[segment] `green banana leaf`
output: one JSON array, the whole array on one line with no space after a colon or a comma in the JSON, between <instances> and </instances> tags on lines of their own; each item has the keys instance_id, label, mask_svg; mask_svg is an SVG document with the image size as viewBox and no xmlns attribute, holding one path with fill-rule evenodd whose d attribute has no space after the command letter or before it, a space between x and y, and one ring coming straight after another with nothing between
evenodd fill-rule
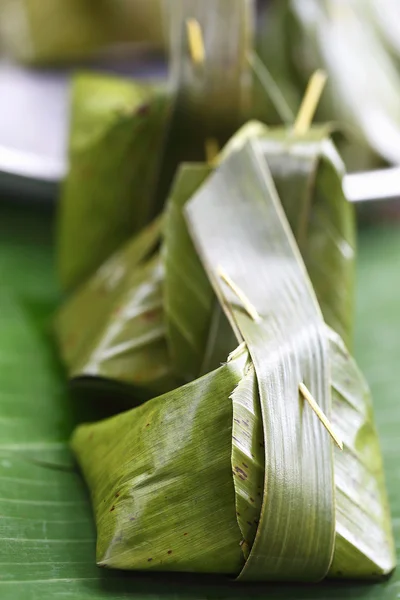
<instances>
[{"instance_id":1,"label":"green banana leaf","mask_svg":"<svg viewBox=\"0 0 400 600\"><path fill-rule=\"evenodd\" d=\"M167 394L154 399L135 409L99 423L80 426L73 435L72 448L77 456L91 493L98 533L97 544L97 563L102 566L124 569L145 569L234 574L241 568L243 560L240 544L241 537L235 513L233 479L230 459L233 413L230 395L242 377L247 357L246 350L240 356L201 378Z\"/></svg>"},{"instance_id":2,"label":"green banana leaf","mask_svg":"<svg viewBox=\"0 0 400 600\"><path fill-rule=\"evenodd\" d=\"M396 63L379 31L379 21L372 14L369 0L353 0L343 3L332 0L275 0L265 18L261 54L268 68L277 79L278 84L294 109L298 106L307 80L315 69L323 67L328 75L327 89L321 101L319 117L322 121L333 120L344 123L349 130L350 138L342 144L340 150L347 166L353 170L365 169L377 164L379 156L389 162L399 163L400 157L400 102L399 98L400 78ZM374 3L381 16L386 11L383 3ZM399 19L398 5L393 11Z\"/></svg>"},{"instance_id":3,"label":"green banana leaf","mask_svg":"<svg viewBox=\"0 0 400 600\"><path fill-rule=\"evenodd\" d=\"M0 369L0 426L1 430L0 489L1 516L0 525L1 576L0 581L0 597L5 600L52 600L68 597L74 600L110 600L160 598L259 598L309 600L324 598L338 600L342 598L388 600L396 598L399 582L398 572L390 580L373 586L350 582L343 585L323 584L316 586L233 586L227 582L190 577L190 581L179 576L146 578L135 573L127 577L97 569L94 565L95 535L89 504L78 474L64 470L71 460L66 442L73 419L72 408L65 396L64 380L53 359L51 345L46 334L51 313L59 300L52 263L51 218L26 208L22 212L16 205L6 206L3 201L0 205L0 266L2 277L0 296L2 331L0 353L2 365L7 360L7 368ZM397 478L398 461L397 384L396 357L400 351L398 297L393 291L393 279L400 265L400 240L397 229L379 228L362 232L359 246L356 354L371 383L376 402L376 416L381 436L396 537L399 533L400 499ZM49 468L49 463L64 464L64 469ZM14 415L14 426L10 429L10 418Z\"/></svg>"},{"instance_id":4,"label":"green banana leaf","mask_svg":"<svg viewBox=\"0 0 400 600\"><path fill-rule=\"evenodd\" d=\"M186 380L190 381L205 373L218 367L226 358L235 345L235 339L206 276L202 265L196 253L183 216L183 207L211 172L211 166L195 164L183 164L179 170L166 205L165 216L163 254L165 272L164 295L164 306L167 329L167 339L172 361L176 372Z\"/></svg>"},{"instance_id":5,"label":"green banana leaf","mask_svg":"<svg viewBox=\"0 0 400 600\"><path fill-rule=\"evenodd\" d=\"M348 347L352 347L354 268L355 262L355 228L354 209L345 199L342 188L343 166L332 143L322 128L314 128L304 137L296 139L283 129L269 129L261 123L253 121L243 126L229 141L220 154L221 161L238 150L250 139L262 140L263 154L283 202L283 206L303 257L326 322L343 337ZM181 166L167 203L164 239L164 255L166 270L165 305L168 341L176 371L189 380L205 372L204 365L213 370L233 348L232 335L224 317L216 310L214 297L187 231L182 214L182 209L192 193L202 184L211 169L202 164ZM225 344L217 346L221 339Z\"/></svg>"},{"instance_id":6,"label":"green banana leaf","mask_svg":"<svg viewBox=\"0 0 400 600\"><path fill-rule=\"evenodd\" d=\"M289 342L291 335L298 344L298 360L305 360L310 349L310 341L302 349L301 340L305 333L304 323L295 335L296 321L301 321L301 311L306 309L307 298L299 282L303 277L300 270L296 280L290 248L285 240L285 220L269 173L264 170L262 142L255 142L228 158L189 204L187 210L191 229L201 257L218 296L226 295L228 302L228 316L235 321L249 348L255 367L244 396L251 409L241 406L242 418L237 420L238 431L233 439L233 457L241 466L240 454L246 459L246 485L251 487L242 494L243 482L238 482L237 494L242 504L240 509L241 530L250 529L250 539L254 538L254 512L248 519L249 501L254 504L262 484L259 467L260 459L253 454L254 440L263 439L265 446L265 468L264 499L259 516L260 524L242 575L253 578L302 576L296 570L302 558L303 577L307 577L307 554L303 548L297 561L295 553L304 537L300 504L293 523L290 519L294 501L289 492L302 475L298 450L307 453L307 442L320 453L322 449L321 442L308 438L301 446L297 439L300 420L304 431L304 414L299 413L294 419L290 400L290 359L283 359L286 352L296 356L296 346L290 347ZM379 447L371 415L371 402L365 385L339 337L330 335L332 378L325 376L333 389L335 422L343 433L346 448L344 456L335 458L336 512L337 539L333 563L330 572L331 576L372 577L386 575L395 567L394 550ZM226 270L261 315L261 322L254 323L226 290L217 273L220 268ZM254 393L254 374L257 381L261 407L261 418L248 399L249 393ZM312 380L303 362L297 381L305 380L317 386L318 380ZM283 401L279 401L279 386L274 380L274 369L278 369L277 380L286 391ZM250 416L250 426L258 428L258 434L248 435L249 420L242 417L247 411ZM305 481L316 464L311 457ZM311 351L314 368L318 355L316 349ZM308 518L308 528L314 533L315 525L311 526L313 516ZM321 502L317 495L305 505ZM312 314L308 313L305 323L312 324ZM302 492L310 493L311 489L303 483ZM326 509L321 514L326 521L330 515ZM321 404L321 386L316 396ZM282 560L283 551L288 553L289 559ZM294 386L294 398L298 398L298 388ZM284 551L278 548L284 539ZM264 438L260 435L263 422ZM278 530L283 525L285 535ZM327 554L328 566L332 555ZM316 558L322 559L320 549ZM242 469L235 478L244 474Z\"/></svg>"},{"instance_id":7,"label":"green banana leaf","mask_svg":"<svg viewBox=\"0 0 400 600\"><path fill-rule=\"evenodd\" d=\"M120 392L128 395L130 401L149 398L178 386L179 380L173 376L171 363L165 338L162 292L161 286L164 279L164 271L159 255L155 250L160 243L162 220L158 218L114 255L66 302L57 315L55 329L61 356L67 368L68 375L76 388L87 391L89 387L100 392L105 386L108 397L120 385Z\"/></svg>"},{"instance_id":8,"label":"green banana leaf","mask_svg":"<svg viewBox=\"0 0 400 600\"><path fill-rule=\"evenodd\" d=\"M62 190L58 228L58 263L62 286L69 290L86 280L118 247L149 222L154 215L154 195L170 103L166 93L153 84L138 83L108 76L83 74L75 77L72 92L72 119L69 149L69 172Z\"/></svg>"},{"instance_id":9,"label":"green banana leaf","mask_svg":"<svg viewBox=\"0 0 400 600\"><path fill-rule=\"evenodd\" d=\"M394 568L393 546L379 451L363 383L340 342L335 339L328 359L328 336L299 255L263 162L262 143L258 143L257 152L247 145L223 163L188 206L191 228L219 297L227 295L218 279L217 267L228 265L252 300L258 292L256 307L264 307L265 323L252 324L241 308L226 299L240 332L246 338L255 366L239 376L236 389L224 390L225 399L232 392L232 405L228 421L232 438L232 463L224 456L226 474L232 469L236 495L221 493L218 486L219 507L214 504L215 480L221 481L221 463L215 459L226 446L226 438L207 437L207 450L213 449L214 460L207 459L208 468L193 460L193 454L202 456L196 430L208 432L217 410L209 404L216 394L214 388L204 391L204 382L218 378L218 371L104 423L80 427L74 435L73 446L91 491L98 531L97 564L117 568L239 573L240 562L231 563L231 548L224 554L217 540L230 540L230 532L234 529L237 553L240 527L243 558L248 559L240 577L255 580L317 580L328 574L338 577L373 577L385 575ZM330 414L328 387L333 386L337 401L336 414L351 452L336 460L335 479L329 437L313 412L306 413L299 402L298 382L305 378L326 414ZM177 534L182 525L184 530L196 529L195 544L199 541L202 553ZM213 523L214 539L207 527L210 512L218 517L219 528ZM237 523L228 525L223 517L236 514ZM244 349L226 364L226 368L243 355ZM201 504L193 480L200 483ZM190 416L190 436L183 414ZM367 492L363 497L360 491L361 480ZM194 465L189 478L186 464ZM333 377L329 377L329 363L333 364ZM264 465L260 447L266 448ZM353 412L365 418L359 423ZM257 411L258 392L262 411ZM337 502L333 496L334 485L337 489ZM333 531L338 530L335 546ZM255 282L269 282L263 287Z\"/></svg>"},{"instance_id":10,"label":"green banana leaf","mask_svg":"<svg viewBox=\"0 0 400 600\"><path fill-rule=\"evenodd\" d=\"M272 130L262 137L262 152L270 170L289 223L294 233L324 317L325 322L335 330L343 339L348 347L352 347L354 281L355 261L355 215L354 208L345 198L342 185L345 172L343 164L332 142L326 134L326 130L315 127L305 136L297 139L280 129Z\"/></svg>"},{"instance_id":11,"label":"green banana leaf","mask_svg":"<svg viewBox=\"0 0 400 600\"><path fill-rule=\"evenodd\" d=\"M206 145L210 139L221 147L248 118L252 100L252 79L250 66L247 57L253 48L255 0L205 0L201 2L194 0L164 0L169 47L170 82L174 99L174 107L166 147L158 196L160 211L167 196L177 170L182 162L204 161L206 157ZM187 19L195 19L201 28L204 50L204 62L195 63L191 55L186 24ZM221 34L222 30L229 31L229 43Z\"/></svg>"},{"instance_id":12,"label":"green banana leaf","mask_svg":"<svg viewBox=\"0 0 400 600\"><path fill-rule=\"evenodd\" d=\"M198 251L218 297L225 298L228 316L248 346L255 370L263 424L263 444L265 448L265 474L262 505L256 537L240 578L246 580L319 581L328 573L334 545L335 506L331 439L316 416L299 402L299 383L304 380L326 415L330 417L329 362L322 316L268 171L251 145L247 145L225 160L186 207L190 229ZM222 268L247 297L259 316L256 320L246 313L231 290L217 274Z\"/></svg>"},{"instance_id":13,"label":"green banana leaf","mask_svg":"<svg viewBox=\"0 0 400 600\"><path fill-rule=\"evenodd\" d=\"M89 58L110 46L120 43L136 43L149 45L154 48L161 48L165 45L162 21L161 0L98 0L95 4L90 0L20 0L16 9L16 3L11 0L0 0L0 31L2 40L9 54L24 62L36 64L58 63Z\"/></svg>"}]
</instances>

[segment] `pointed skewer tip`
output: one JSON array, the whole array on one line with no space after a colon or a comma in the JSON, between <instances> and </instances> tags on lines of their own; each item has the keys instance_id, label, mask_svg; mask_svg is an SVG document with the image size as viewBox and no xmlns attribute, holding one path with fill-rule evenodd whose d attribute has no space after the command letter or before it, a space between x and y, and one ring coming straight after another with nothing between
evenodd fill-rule
<instances>
[{"instance_id":1,"label":"pointed skewer tip","mask_svg":"<svg viewBox=\"0 0 400 600\"><path fill-rule=\"evenodd\" d=\"M327 80L327 75L322 69L318 69L311 77L309 81L299 110L293 128L293 133L297 136L305 135L309 129L311 125L321 97L323 91Z\"/></svg>"}]
</instances>

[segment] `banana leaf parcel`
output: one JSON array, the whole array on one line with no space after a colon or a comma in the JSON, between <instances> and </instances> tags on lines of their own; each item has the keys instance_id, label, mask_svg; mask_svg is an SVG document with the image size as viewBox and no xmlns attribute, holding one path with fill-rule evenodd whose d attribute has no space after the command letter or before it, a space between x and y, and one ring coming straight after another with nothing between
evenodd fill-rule
<instances>
[{"instance_id":1,"label":"banana leaf parcel","mask_svg":"<svg viewBox=\"0 0 400 600\"><path fill-rule=\"evenodd\" d=\"M392 15L392 32L400 16L398 3L378 2L371 8L369 0L350 0L344 3L333 0L272 0L267 11L260 42L260 52L265 63L293 108L298 106L305 84L311 73L317 68L323 67L329 75L327 90L321 103L319 114L320 120L333 119L346 127L346 137L341 145L341 153L347 166L353 170L369 169L383 160L397 164L400 159L400 78L397 64L382 28L383 15ZM379 12L379 19L374 12Z\"/></svg>"},{"instance_id":2,"label":"banana leaf parcel","mask_svg":"<svg viewBox=\"0 0 400 600\"><path fill-rule=\"evenodd\" d=\"M62 358L75 389L107 389L109 394L112 387L125 391L131 401L150 397L176 387L180 381L173 374L166 341L161 287L164 276L164 269L158 250L163 222L159 217L118 251L83 285L79 288L58 312L55 325L55 330Z\"/></svg>"},{"instance_id":3,"label":"banana leaf parcel","mask_svg":"<svg viewBox=\"0 0 400 600\"><path fill-rule=\"evenodd\" d=\"M235 337L207 278L187 229L182 211L184 205L212 172L212 166L200 164L184 164L176 176L165 211L165 216L131 242L113 258L91 279L76 291L60 311L56 329L62 357L75 386L97 385L96 377L136 386L133 396L147 389L151 393L168 391L173 382L190 381L218 367L235 347ZM237 150L249 139L260 139L275 182L285 199L283 205L304 259L326 321L351 345L354 254L354 215L342 192L343 168L334 147L322 128L310 131L301 141L282 129L270 130L260 123L252 122L243 127L229 142L221 154L222 158ZM127 320L124 311L116 312L116 308L125 303L127 307L142 293L143 285L137 287L137 283L154 272L144 267L137 273L138 264L149 244L155 244L162 234L162 249L163 269L157 267L159 281L156 293L152 279L148 281L148 289L157 294L160 320L148 325L144 338L138 315L132 320ZM117 281L113 271L124 273L129 270L131 274L123 279L122 287L111 287L110 281ZM163 387L154 387L158 373L175 373L175 378L168 378L162 382ZM141 295L141 301L145 309L149 301ZM158 341L154 342L153 335L159 335Z\"/></svg>"},{"instance_id":4,"label":"banana leaf parcel","mask_svg":"<svg viewBox=\"0 0 400 600\"><path fill-rule=\"evenodd\" d=\"M327 328L301 256L285 216L263 154L262 141L253 140L226 158L185 207L185 214L202 264L240 345L223 366L194 381L107 421L78 427L71 442L90 489L98 531L97 558L99 565L127 569L147 569L227 573L244 580L317 581L327 576L347 578L377 578L389 573L395 567L394 548L379 449L372 417L369 391L339 336ZM304 385L318 404L319 412L305 401ZM330 434L343 440L344 450L334 450Z\"/></svg>"},{"instance_id":5,"label":"banana leaf parcel","mask_svg":"<svg viewBox=\"0 0 400 600\"><path fill-rule=\"evenodd\" d=\"M141 83L95 74L82 74L75 77L72 92L72 118L69 148L69 172L62 190L58 229L58 262L61 282L64 288L71 289L83 282L118 248L152 219L154 210L153 202L170 104L167 93L151 83Z\"/></svg>"}]
</instances>

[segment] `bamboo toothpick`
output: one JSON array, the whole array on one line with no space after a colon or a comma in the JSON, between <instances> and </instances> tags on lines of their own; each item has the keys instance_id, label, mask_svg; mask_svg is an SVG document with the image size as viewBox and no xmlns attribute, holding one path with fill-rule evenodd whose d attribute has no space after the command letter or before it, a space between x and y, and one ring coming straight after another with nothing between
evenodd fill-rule
<instances>
[{"instance_id":1,"label":"bamboo toothpick","mask_svg":"<svg viewBox=\"0 0 400 600\"><path fill-rule=\"evenodd\" d=\"M205 150L206 160L209 166L216 166L218 157L220 150L219 144L217 139L213 137L210 137L205 140Z\"/></svg>"},{"instance_id":2,"label":"bamboo toothpick","mask_svg":"<svg viewBox=\"0 0 400 600\"><path fill-rule=\"evenodd\" d=\"M294 124L293 131L295 135L300 136L305 134L310 127L320 99L326 83L327 77L325 71L318 69L311 77Z\"/></svg>"},{"instance_id":3,"label":"bamboo toothpick","mask_svg":"<svg viewBox=\"0 0 400 600\"><path fill-rule=\"evenodd\" d=\"M251 303L243 291L238 287L224 270L220 267L218 267L217 272L220 278L225 282L239 299L243 307L251 318L256 322L260 322L262 320L255 307Z\"/></svg>"},{"instance_id":4,"label":"bamboo toothpick","mask_svg":"<svg viewBox=\"0 0 400 600\"><path fill-rule=\"evenodd\" d=\"M304 398L309 404L317 416L329 433L336 444L340 450L343 450L343 443L339 438L334 431L330 422L326 416L320 408L305 384L301 382L299 385L299 389L301 393Z\"/></svg>"},{"instance_id":5,"label":"bamboo toothpick","mask_svg":"<svg viewBox=\"0 0 400 600\"><path fill-rule=\"evenodd\" d=\"M194 64L199 65L204 63L205 59L205 49L202 31L199 23L195 18L190 18L186 20L187 34L191 58Z\"/></svg>"},{"instance_id":6,"label":"bamboo toothpick","mask_svg":"<svg viewBox=\"0 0 400 600\"><path fill-rule=\"evenodd\" d=\"M230 353L228 357L227 362L229 362L237 358L247 347L247 345L245 341L243 341L237 348Z\"/></svg>"}]
</instances>

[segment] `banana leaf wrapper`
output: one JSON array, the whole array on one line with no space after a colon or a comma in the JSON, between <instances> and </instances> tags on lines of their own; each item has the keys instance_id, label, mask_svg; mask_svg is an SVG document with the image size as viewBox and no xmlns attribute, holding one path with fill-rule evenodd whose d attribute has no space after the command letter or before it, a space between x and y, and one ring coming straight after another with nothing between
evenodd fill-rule
<instances>
[{"instance_id":1,"label":"banana leaf wrapper","mask_svg":"<svg viewBox=\"0 0 400 600\"><path fill-rule=\"evenodd\" d=\"M30 64L53 64L92 57L109 47L119 43L135 43L161 49L165 45L162 23L161 0L99 0L95 3L91 0L0 0L0 30L7 52L17 59Z\"/></svg>"},{"instance_id":2,"label":"banana leaf wrapper","mask_svg":"<svg viewBox=\"0 0 400 600\"><path fill-rule=\"evenodd\" d=\"M343 3L332 0L289 0L283 3L273 2L272 11L267 16L262 55L269 69L279 78L278 82L293 108L297 106L307 80L315 69L323 67L329 76L326 90L320 104L318 119L338 121L346 126L347 134L340 149L347 166L353 170L370 168L379 163L379 157L389 162L398 163L400 158L400 103L399 96L400 78L396 63L379 31L378 23L371 15L369 3L362 0L353 0ZM273 44L268 42L272 29L281 39L281 58L277 60L277 51L269 50ZM383 15L384 9L381 3L378 10Z\"/></svg>"},{"instance_id":3,"label":"banana leaf wrapper","mask_svg":"<svg viewBox=\"0 0 400 600\"><path fill-rule=\"evenodd\" d=\"M354 210L344 196L342 186L344 167L330 139L322 128L315 127L305 136L297 138L283 128L270 129L258 122L249 122L234 135L220 154L221 160L240 149L248 140L258 139L262 145L263 159L268 165L281 199L283 207L307 268L326 323L341 335L348 348L352 343L355 248L355 225ZM210 166L203 164L184 164L179 170L166 205L163 250L165 269L165 309L168 343L175 370L188 381L218 366L235 347L235 340L213 292L192 242L182 212L191 195L204 183L212 171Z\"/></svg>"},{"instance_id":4,"label":"banana leaf wrapper","mask_svg":"<svg viewBox=\"0 0 400 600\"><path fill-rule=\"evenodd\" d=\"M169 45L170 84L174 98L174 107L163 164L163 169L158 197L160 208L166 198L176 172L181 162L204 161L207 156L207 147L211 140L211 148L217 148L225 143L247 119L252 101L252 76L247 54L253 50L254 34L255 0L205 0L201 3L194 0L164 0L165 20ZM191 52L187 28L187 19L196 20L201 30L204 55L203 60L195 60ZM229 36L222 35L222 31L229 31Z\"/></svg>"},{"instance_id":5,"label":"banana leaf wrapper","mask_svg":"<svg viewBox=\"0 0 400 600\"><path fill-rule=\"evenodd\" d=\"M395 561L381 460L367 386L339 337L324 325L304 266L262 158L262 148L252 143L225 160L191 201L186 210L195 242L214 288L238 337L246 339L221 368L128 412L100 423L78 427L71 442L91 491L98 532L97 559L99 565L118 568L213 572L239 575L241 579L315 581L325 576L377 578L393 570ZM331 440L314 413L299 397L297 381L308 373L308 384L345 441L345 452L332 454ZM235 278L261 316L261 321L253 322L217 276L220 265Z\"/></svg>"},{"instance_id":6,"label":"banana leaf wrapper","mask_svg":"<svg viewBox=\"0 0 400 600\"><path fill-rule=\"evenodd\" d=\"M62 189L58 222L58 263L60 279L65 289L72 289L89 277L113 252L151 220L154 210L154 193L160 165L161 152L170 106L166 93L157 86L94 74L81 74L74 78L72 93L72 120L69 147L69 172Z\"/></svg>"},{"instance_id":7,"label":"banana leaf wrapper","mask_svg":"<svg viewBox=\"0 0 400 600\"><path fill-rule=\"evenodd\" d=\"M189 199L206 180L212 171L212 167L199 163L186 163L181 166L177 174L165 209L164 230L162 252L165 273L164 290L164 306L168 347L175 372L188 381L194 380L201 375L217 368L237 345L235 337L210 284L200 260L196 252L183 215L183 208Z\"/></svg>"},{"instance_id":8,"label":"banana leaf wrapper","mask_svg":"<svg viewBox=\"0 0 400 600\"><path fill-rule=\"evenodd\" d=\"M142 400L172 389L179 384L179 379L173 375L166 340L161 288L164 277L164 269L157 249L160 239L162 223L160 217L123 247L99 269L93 277L73 294L56 315L55 332L61 356L75 390L90 389L109 394L118 390L129 398L130 402Z\"/></svg>"},{"instance_id":9,"label":"banana leaf wrapper","mask_svg":"<svg viewBox=\"0 0 400 600\"><path fill-rule=\"evenodd\" d=\"M332 141L326 134L324 128L315 127L305 137L295 138L282 129L272 130L262 137L262 152L270 170L288 220L305 263L326 323L342 337L348 348L352 347L356 236L355 215L354 207L347 201L343 191L344 165Z\"/></svg>"}]
</instances>

